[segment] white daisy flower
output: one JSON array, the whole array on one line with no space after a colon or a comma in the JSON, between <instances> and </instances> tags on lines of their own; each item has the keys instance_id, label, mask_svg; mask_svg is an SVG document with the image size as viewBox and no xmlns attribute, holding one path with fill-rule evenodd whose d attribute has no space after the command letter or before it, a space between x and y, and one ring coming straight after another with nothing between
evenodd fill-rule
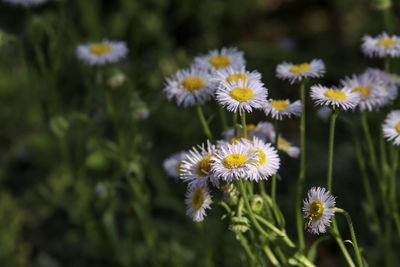
<instances>
[{"instance_id":1,"label":"white daisy flower","mask_svg":"<svg viewBox=\"0 0 400 267\"><path fill-rule=\"evenodd\" d=\"M277 152L273 146L269 143L266 143L255 136L251 142L245 139L242 139L242 143L250 147L250 150L259 157L256 161L255 159L255 164L258 174L255 178L255 181L262 180L266 180L278 171L280 164L280 160Z\"/></svg>"},{"instance_id":2,"label":"white daisy flower","mask_svg":"<svg viewBox=\"0 0 400 267\"><path fill-rule=\"evenodd\" d=\"M216 146L212 144L208 139L206 147L203 143L197 150L194 146L187 154L186 158L181 166L181 173L180 178L189 183L189 187L207 186L209 179L217 188L219 185L218 177L214 176L211 171L211 165L214 161L214 156L216 153Z\"/></svg>"},{"instance_id":3,"label":"white daisy flower","mask_svg":"<svg viewBox=\"0 0 400 267\"><path fill-rule=\"evenodd\" d=\"M110 41L105 38L102 42L96 43L91 43L83 45L78 45L76 51L78 59L90 65L96 66L100 66L109 63L115 63L119 61L127 55L128 49L125 42L121 41Z\"/></svg>"},{"instance_id":4,"label":"white daisy flower","mask_svg":"<svg viewBox=\"0 0 400 267\"><path fill-rule=\"evenodd\" d=\"M278 141L278 150L282 151L289 155L292 158L298 158L300 154L300 148L292 145L289 141L284 138L283 138L281 134L279 134ZM275 131L271 131L269 135L269 139L271 142L275 142L275 138L276 134Z\"/></svg>"},{"instance_id":5,"label":"white daisy flower","mask_svg":"<svg viewBox=\"0 0 400 267\"><path fill-rule=\"evenodd\" d=\"M315 101L317 105L323 105L332 107L333 109L340 108L344 110L353 109L356 107L360 100L359 94L355 92L351 92L351 89L343 88L344 89L330 88L320 85L315 85L311 87L311 98Z\"/></svg>"},{"instance_id":6,"label":"white daisy flower","mask_svg":"<svg viewBox=\"0 0 400 267\"><path fill-rule=\"evenodd\" d=\"M41 5L42 4L48 1L49 0L3 0L3 2L6 2L14 5L18 5L26 7L33 6Z\"/></svg>"},{"instance_id":7,"label":"white daisy flower","mask_svg":"<svg viewBox=\"0 0 400 267\"><path fill-rule=\"evenodd\" d=\"M194 221L198 222L203 221L206 214L206 209L211 209L210 205L211 203L211 196L210 196L208 188L205 186L200 186L196 187L189 187L187 192L185 196L185 203L187 207L186 214L191 217Z\"/></svg>"},{"instance_id":8,"label":"white daisy flower","mask_svg":"<svg viewBox=\"0 0 400 267\"><path fill-rule=\"evenodd\" d=\"M230 66L231 67L224 68L216 71L213 76L213 80L216 88L219 87L220 84L224 82L226 83L239 82L239 80L245 81L250 80L257 80L261 82L261 75L260 73L256 71L251 71L253 72L246 71L244 66L239 68L234 68Z\"/></svg>"},{"instance_id":9,"label":"white daisy flower","mask_svg":"<svg viewBox=\"0 0 400 267\"><path fill-rule=\"evenodd\" d=\"M363 42L361 46L363 52L366 56L373 57L379 57L381 58L389 56L392 57L396 57L396 58L400 56L400 38L395 35L390 36L386 33L383 33L374 38L368 35L365 35L362 40Z\"/></svg>"},{"instance_id":10,"label":"white daisy flower","mask_svg":"<svg viewBox=\"0 0 400 267\"><path fill-rule=\"evenodd\" d=\"M300 116L300 115L302 111L302 105L300 100L294 101L296 102L291 103L289 99L283 100L276 100L270 99L264 106L264 111L267 116L272 115L270 116L274 119L281 120L285 117L286 117L290 118L293 114L293 116Z\"/></svg>"},{"instance_id":11,"label":"white daisy flower","mask_svg":"<svg viewBox=\"0 0 400 267\"><path fill-rule=\"evenodd\" d=\"M397 98L398 94L398 87L400 84L400 77L392 72L391 74L379 69L369 68L365 71L365 75L370 75L382 88L386 93L381 99L382 100L380 104L381 107L390 104Z\"/></svg>"},{"instance_id":12,"label":"white daisy flower","mask_svg":"<svg viewBox=\"0 0 400 267\"><path fill-rule=\"evenodd\" d=\"M223 48L220 50L216 49L211 51L207 54L202 56L195 57L194 64L202 68L213 71L226 68L228 67L232 67L236 69L241 68L246 64L243 53L233 46L229 48Z\"/></svg>"},{"instance_id":13,"label":"white daisy flower","mask_svg":"<svg viewBox=\"0 0 400 267\"><path fill-rule=\"evenodd\" d=\"M185 151L181 151L173 154L171 156L164 160L163 165L164 169L167 173L170 176L174 178L179 178L179 177L182 172L181 165L182 167L183 161L186 157L186 153Z\"/></svg>"},{"instance_id":14,"label":"white daisy flower","mask_svg":"<svg viewBox=\"0 0 400 267\"><path fill-rule=\"evenodd\" d=\"M379 108L387 97L388 92L381 86L382 83L374 78L373 76L367 73L359 75L353 75L352 78L346 77L345 80L341 80L341 84L347 89L350 89L353 93L355 92L359 94L360 100L358 106L361 112L366 110L371 111Z\"/></svg>"},{"instance_id":15,"label":"white daisy flower","mask_svg":"<svg viewBox=\"0 0 400 267\"><path fill-rule=\"evenodd\" d=\"M394 110L388 114L382 126L383 133L385 137L389 141L393 141L394 145L400 146L400 110Z\"/></svg>"},{"instance_id":16,"label":"white daisy flower","mask_svg":"<svg viewBox=\"0 0 400 267\"><path fill-rule=\"evenodd\" d=\"M325 188L318 187L318 188L312 187L308 192L308 199L303 200L303 211L306 215L305 216L308 220L306 227L308 231L314 234L325 233L326 231L326 226L330 226L331 218L334 214L335 200Z\"/></svg>"},{"instance_id":17,"label":"white daisy flower","mask_svg":"<svg viewBox=\"0 0 400 267\"><path fill-rule=\"evenodd\" d=\"M256 80L239 80L238 82L226 83L221 83L219 87L216 92L216 98L219 103L227 108L231 112L235 112L239 111L240 115L243 111L251 112L253 108L255 109L261 109L267 98L268 91L260 81Z\"/></svg>"},{"instance_id":18,"label":"white daisy flower","mask_svg":"<svg viewBox=\"0 0 400 267\"><path fill-rule=\"evenodd\" d=\"M253 137L257 137L262 140L266 141L271 131L274 131L274 127L272 123L266 122L260 122L256 125L251 123L246 125L246 130L248 137L247 139L251 141ZM222 133L223 138L224 136L224 141L225 141L232 144L237 142L238 141L239 141L242 136L243 132L239 127L237 131L237 136L234 135L234 131L233 127L230 127Z\"/></svg>"},{"instance_id":19,"label":"white daisy flower","mask_svg":"<svg viewBox=\"0 0 400 267\"><path fill-rule=\"evenodd\" d=\"M279 78L289 80L292 84L297 81L301 81L302 79L310 77L315 78L322 77L325 72L325 65L321 59L314 59L309 63L295 64L284 62L278 65L276 69L277 74L275 75Z\"/></svg>"},{"instance_id":20,"label":"white daisy flower","mask_svg":"<svg viewBox=\"0 0 400 267\"><path fill-rule=\"evenodd\" d=\"M258 155L251 151L250 146L245 144L241 142L239 142L235 144L227 144L220 147L215 157L215 162L211 163L211 168L215 176L229 183L233 181L241 178L247 180L256 180L258 173L255 162L260 159Z\"/></svg>"},{"instance_id":21,"label":"white daisy flower","mask_svg":"<svg viewBox=\"0 0 400 267\"><path fill-rule=\"evenodd\" d=\"M196 103L203 104L212 98L215 90L212 86L209 73L205 70L200 69L193 66L188 69L178 70L175 74L170 77L166 79L166 85L164 91L166 94L169 101L175 98L178 106L190 107L196 105Z\"/></svg>"}]
</instances>

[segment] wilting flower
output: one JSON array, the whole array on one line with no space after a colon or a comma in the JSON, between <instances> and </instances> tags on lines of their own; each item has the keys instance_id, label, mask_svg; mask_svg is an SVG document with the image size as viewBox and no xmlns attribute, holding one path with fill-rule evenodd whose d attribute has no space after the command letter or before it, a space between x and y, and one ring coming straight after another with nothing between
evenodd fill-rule
<instances>
[{"instance_id":1,"label":"wilting flower","mask_svg":"<svg viewBox=\"0 0 400 267\"><path fill-rule=\"evenodd\" d=\"M276 76L281 79L289 80L292 84L297 81L300 81L305 78L311 77L313 78L322 77L325 72L325 66L322 60L318 59L314 59L309 63L307 62L299 64L295 64L284 62L278 65L276 69Z\"/></svg>"},{"instance_id":2,"label":"wilting flower","mask_svg":"<svg viewBox=\"0 0 400 267\"><path fill-rule=\"evenodd\" d=\"M210 80L210 76L206 70L202 69L193 66L188 69L178 70L175 74L170 77L166 79L166 85L164 89L168 99L171 100L175 98L178 106L182 105L185 107L189 107L194 106L197 104L203 104L212 98L214 94L215 89L213 88Z\"/></svg>"},{"instance_id":3,"label":"wilting flower","mask_svg":"<svg viewBox=\"0 0 400 267\"><path fill-rule=\"evenodd\" d=\"M288 99L284 100L276 100L270 99L264 106L264 111L267 116L270 115L274 119L281 120L285 117L286 117L290 118L293 114L293 116L300 116L300 115L302 111L302 105L300 100L298 100L292 103Z\"/></svg>"},{"instance_id":4,"label":"wilting flower","mask_svg":"<svg viewBox=\"0 0 400 267\"><path fill-rule=\"evenodd\" d=\"M343 88L345 89L330 88L320 85L315 85L311 87L311 98L315 101L317 105L322 105L329 106L334 109L339 108L344 110L353 109L356 107L360 100L358 93L353 92L349 89Z\"/></svg>"},{"instance_id":5,"label":"wilting flower","mask_svg":"<svg viewBox=\"0 0 400 267\"><path fill-rule=\"evenodd\" d=\"M400 146L400 110L394 110L388 114L382 126L383 133L385 137L386 137L388 141L393 141L394 145Z\"/></svg>"},{"instance_id":6,"label":"wilting flower","mask_svg":"<svg viewBox=\"0 0 400 267\"><path fill-rule=\"evenodd\" d=\"M220 50L216 49L211 51L207 54L202 56L199 56L194 59L194 64L198 67L213 71L223 69L228 67L232 67L236 69L241 68L246 64L243 53L233 46L229 48L223 48Z\"/></svg>"},{"instance_id":7,"label":"wilting flower","mask_svg":"<svg viewBox=\"0 0 400 267\"><path fill-rule=\"evenodd\" d=\"M363 40L361 47L364 54L370 57L379 57L381 58L389 56L392 57L400 57L400 38L395 35L390 36L386 33L383 33L374 38L368 35L365 35L362 40Z\"/></svg>"},{"instance_id":8,"label":"wilting flower","mask_svg":"<svg viewBox=\"0 0 400 267\"><path fill-rule=\"evenodd\" d=\"M335 200L325 188L318 187L318 188L312 187L308 192L308 198L303 201L303 211L306 215L305 216L308 220L306 227L308 231L314 234L325 233L326 231L326 226L329 226L331 222L331 218L334 214Z\"/></svg>"},{"instance_id":9,"label":"wilting flower","mask_svg":"<svg viewBox=\"0 0 400 267\"><path fill-rule=\"evenodd\" d=\"M110 41L105 39L101 42L97 43L91 43L83 45L78 45L76 51L78 59L90 65L100 66L109 63L114 63L119 61L127 55L128 49L125 42L121 41Z\"/></svg>"},{"instance_id":10,"label":"wilting flower","mask_svg":"<svg viewBox=\"0 0 400 267\"><path fill-rule=\"evenodd\" d=\"M193 221L199 222L204 220L204 218L206 214L206 209L211 209L210 205L211 203L211 196L210 196L208 188L205 186L199 186L197 187L189 187L187 192L186 194L185 203L187 207L186 214L192 217Z\"/></svg>"}]
</instances>

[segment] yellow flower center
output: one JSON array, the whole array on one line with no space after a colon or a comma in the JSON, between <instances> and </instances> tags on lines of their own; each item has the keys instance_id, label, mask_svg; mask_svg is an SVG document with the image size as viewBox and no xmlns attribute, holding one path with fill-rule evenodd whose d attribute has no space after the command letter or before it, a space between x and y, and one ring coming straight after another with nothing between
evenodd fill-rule
<instances>
[{"instance_id":1,"label":"yellow flower center","mask_svg":"<svg viewBox=\"0 0 400 267\"><path fill-rule=\"evenodd\" d=\"M390 73L390 77L392 81L396 81L398 78L398 76L397 75L392 73L391 75Z\"/></svg>"},{"instance_id":2,"label":"yellow flower center","mask_svg":"<svg viewBox=\"0 0 400 267\"><path fill-rule=\"evenodd\" d=\"M300 74L305 72L309 70L311 66L309 65L311 64L305 63L301 63L303 64L293 65L289 70L289 71L296 74Z\"/></svg>"},{"instance_id":3,"label":"yellow flower center","mask_svg":"<svg viewBox=\"0 0 400 267\"><path fill-rule=\"evenodd\" d=\"M256 160L256 164L260 166L265 164L266 160L266 154L261 150L256 150L253 152L259 156L259 160Z\"/></svg>"},{"instance_id":4,"label":"yellow flower center","mask_svg":"<svg viewBox=\"0 0 400 267\"><path fill-rule=\"evenodd\" d=\"M198 77L188 77L182 82L182 86L188 90L188 91L192 92L196 90L198 90L204 87L205 85L205 84L204 80Z\"/></svg>"},{"instance_id":5,"label":"yellow flower center","mask_svg":"<svg viewBox=\"0 0 400 267\"><path fill-rule=\"evenodd\" d=\"M272 106L276 108L276 109L280 111L288 108L289 106L289 104L284 100L272 100L271 103Z\"/></svg>"},{"instance_id":6,"label":"yellow flower center","mask_svg":"<svg viewBox=\"0 0 400 267\"><path fill-rule=\"evenodd\" d=\"M248 158L248 157L242 154L236 153L228 155L228 156L224 158L223 165L228 169L236 169L238 168L247 162Z\"/></svg>"},{"instance_id":7,"label":"yellow flower center","mask_svg":"<svg viewBox=\"0 0 400 267\"><path fill-rule=\"evenodd\" d=\"M228 142L231 144L235 144L239 142L243 137L234 137ZM248 136L246 139L250 141L252 141L252 137Z\"/></svg>"},{"instance_id":8,"label":"yellow flower center","mask_svg":"<svg viewBox=\"0 0 400 267\"><path fill-rule=\"evenodd\" d=\"M370 95L371 91L372 90L366 87L360 86L358 87L357 87L351 90L353 91L350 92L358 92L364 97L368 97Z\"/></svg>"},{"instance_id":9,"label":"yellow flower center","mask_svg":"<svg viewBox=\"0 0 400 267\"><path fill-rule=\"evenodd\" d=\"M312 218L312 219L317 221L321 219L322 216L324 211L324 207L321 201L319 200L315 200L311 202L309 206L309 212Z\"/></svg>"},{"instance_id":10,"label":"yellow flower center","mask_svg":"<svg viewBox=\"0 0 400 267\"><path fill-rule=\"evenodd\" d=\"M328 89L324 94L325 96L334 100L346 100L347 98L347 94L340 90Z\"/></svg>"},{"instance_id":11,"label":"yellow flower center","mask_svg":"<svg viewBox=\"0 0 400 267\"><path fill-rule=\"evenodd\" d=\"M283 138L278 138L278 148L284 150L286 150L290 148L289 142L288 144L285 140L281 139Z\"/></svg>"},{"instance_id":12,"label":"yellow flower center","mask_svg":"<svg viewBox=\"0 0 400 267\"><path fill-rule=\"evenodd\" d=\"M209 59L209 63L215 67L215 68L220 69L218 68L223 68L228 66L231 65L231 61L230 60L227 56L223 55L217 55Z\"/></svg>"},{"instance_id":13,"label":"yellow flower center","mask_svg":"<svg viewBox=\"0 0 400 267\"><path fill-rule=\"evenodd\" d=\"M111 50L112 52L112 46L108 44L100 43L96 44L93 44L90 48L90 53L99 56L109 53Z\"/></svg>"},{"instance_id":14,"label":"yellow flower center","mask_svg":"<svg viewBox=\"0 0 400 267\"><path fill-rule=\"evenodd\" d=\"M246 75L242 74L238 73L240 74L232 74L227 77L226 80L228 83L233 82L233 81L238 82L239 80L246 81L247 79Z\"/></svg>"},{"instance_id":15,"label":"yellow flower center","mask_svg":"<svg viewBox=\"0 0 400 267\"><path fill-rule=\"evenodd\" d=\"M239 102L245 102L253 98L254 94L253 90L249 89L251 88L243 87L237 87L230 92L230 95L231 97Z\"/></svg>"},{"instance_id":16,"label":"yellow flower center","mask_svg":"<svg viewBox=\"0 0 400 267\"><path fill-rule=\"evenodd\" d=\"M181 161L176 165L176 169L177 173L182 174L180 173L184 173L183 172L181 168L181 167L183 163L183 161Z\"/></svg>"},{"instance_id":17,"label":"yellow flower center","mask_svg":"<svg viewBox=\"0 0 400 267\"><path fill-rule=\"evenodd\" d=\"M396 130L400 135L400 123L399 121L396 125Z\"/></svg>"},{"instance_id":18,"label":"yellow flower center","mask_svg":"<svg viewBox=\"0 0 400 267\"><path fill-rule=\"evenodd\" d=\"M191 199L192 201L191 205L194 210L199 210L203 204L205 199L204 189L200 187L194 191L194 192Z\"/></svg>"},{"instance_id":19,"label":"yellow flower center","mask_svg":"<svg viewBox=\"0 0 400 267\"><path fill-rule=\"evenodd\" d=\"M247 124L246 127L246 131L249 132L256 129L256 126L253 124Z\"/></svg>"},{"instance_id":20,"label":"yellow flower center","mask_svg":"<svg viewBox=\"0 0 400 267\"><path fill-rule=\"evenodd\" d=\"M379 40L376 44L376 46L384 46L385 49L390 48L388 47L397 45L397 42L392 38L383 38Z\"/></svg>"},{"instance_id":21,"label":"yellow flower center","mask_svg":"<svg viewBox=\"0 0 400 267\"><path fill-rule=\"evenodd\" d=\"M207 156L201 160L198 164L197 169L197 174L201 176L207 176L211 171L211 163L215 162L214 161L212 158L212 156Z\"/></svg>"}]
</instances>

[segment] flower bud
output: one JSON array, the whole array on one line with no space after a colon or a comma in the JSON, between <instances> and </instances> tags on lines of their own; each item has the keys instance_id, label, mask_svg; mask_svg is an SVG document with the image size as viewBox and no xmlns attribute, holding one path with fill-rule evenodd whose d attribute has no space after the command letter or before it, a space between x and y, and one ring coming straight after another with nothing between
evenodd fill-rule
<instances>
[{"instance_id":1,"label":"flower bud","mask_svg":"<svg viewBox=\"0 0 400 267\"><path fill-rule=\"evenodd\" d=\"M251 207L254 212L257 213L261 211L263 207L263 198L259 195L254 195L252 199L251 200Z\"/></svg>"},{"instance_id":2,"label":"flower bud","mask_svg":"<svg viewBox=\"0 0 400 267\"><path fill-rule=\"evenodd\" d=\"M230 230L236 233L242 233L246 232L249 228L249 222L247 218L245 217L232 217L232 221L229 227Z\"/></svg>"}]
</instances>

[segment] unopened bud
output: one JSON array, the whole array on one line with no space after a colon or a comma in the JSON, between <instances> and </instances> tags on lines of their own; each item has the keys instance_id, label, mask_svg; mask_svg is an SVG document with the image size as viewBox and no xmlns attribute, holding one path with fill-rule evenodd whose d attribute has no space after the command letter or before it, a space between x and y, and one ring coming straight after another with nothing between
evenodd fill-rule
<instances>
[{"instance_id":1,"label":"unopened bud","mask_svg":"<svg viewBox=\"0 0 400 267\"><path fill-rule=\"evenodd\" d=\"M247 218L245 217L232 217L232 221L229 227L230 230L236 233L243 233L249 230L249 222Z\"/></svg>"}]
</instances>

